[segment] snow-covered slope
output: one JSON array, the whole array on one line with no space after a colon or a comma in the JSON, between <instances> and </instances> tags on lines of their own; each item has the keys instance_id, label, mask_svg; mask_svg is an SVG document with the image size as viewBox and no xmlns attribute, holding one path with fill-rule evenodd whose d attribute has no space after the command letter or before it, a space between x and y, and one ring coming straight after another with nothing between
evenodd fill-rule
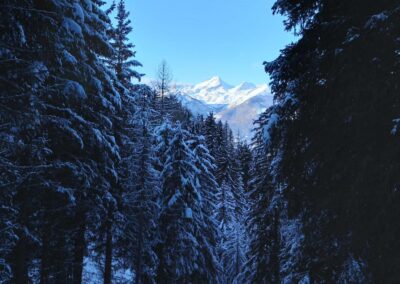
<instances>
[{"instance_id":1,"label":"snow-covered slope","mask_svg":"<svg viewBox=\"0 0 400 284\"><path fill-rule=\"evenodd\" d=\"M248 82L244 82L237 86L232 86L224 81L216 76L208 80L192 86L188 85L178 86L180 95L179 96L181 102L195 114L201 114L206 115L212 111L217 118L223 121L227 121L235 132L239 131L242 137L247 139L251 139L251 131L253 122L258 116L262 112L268 107L272 105L273 100L267 85L263 85L257 86Z\"/></svg>"}]
</instances>

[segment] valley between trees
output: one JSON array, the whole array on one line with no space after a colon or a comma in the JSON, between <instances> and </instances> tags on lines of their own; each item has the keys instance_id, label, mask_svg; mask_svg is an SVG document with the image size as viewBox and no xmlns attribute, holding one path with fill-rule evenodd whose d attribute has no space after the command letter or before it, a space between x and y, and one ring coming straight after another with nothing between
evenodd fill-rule
<instances>
[{"instance_id":1,"label":"valley between trees","mask_svg":"<svg viewBox=\"0 0 400 284\"><path fill-rule=\"evenodd\" d=\"M272 12L284 15L287 30L297 33L297 41L287 46L276 60L264 63L266 72L270 75L274 102L254 123L254 137L251 143L243 142L227 124L216 119L212 113L206 116L194 115L182 105L171 87L171 74L166 62L161 62L157 80L150 86L141 83L140 62L136 60L135 45L127 39L133 30L124 1L118 1L109 7L99 0L2 0L0 11L0 283L396 283L400 281L400 164L399 160L400 86L400 4L395 1L336 1L324 0L298 1L280 0L275 2Z\"/></svg>"}]
</instances>

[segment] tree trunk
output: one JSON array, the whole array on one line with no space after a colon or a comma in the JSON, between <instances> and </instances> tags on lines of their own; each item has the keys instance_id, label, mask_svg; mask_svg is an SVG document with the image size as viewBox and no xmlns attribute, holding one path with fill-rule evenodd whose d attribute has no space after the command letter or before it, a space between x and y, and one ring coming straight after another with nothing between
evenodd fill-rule
<instances>
[{"instance_id":1,"label":"tree trunk","mask_svg":"<svg viewBox=\"0 0 400 284\"><path fill-rule=\"evenodd\" d=\"M41 259L40 278L40 283L43 284L47 284L48 282L50 269L49 256L49 247L50 237L51 231L49 222L45 222L43 230L42 245Z\"/></svg>"},{"instance_id":2,"label":"tree trunk","mask_svg":"<svg viewBox=\"0 0 400 284\"><path fill-rule=\"evenodd\" d=\"M85 214L83 213L78 213L76 216L76 221L79 225L77 233L75 237L75 249L74 253L73 276L73 283L76 284L81 284L82 282L82 277L83 267L85 248L85 241L86 221Z\"/></svg>"},{"instance_id":3,"label":"tree trunk","mask_svg":"<svg viewBox=\"0 0 400 284\"><path fill-rule=\"evenodd\" d=\"M143 276L143 262L142 264L143 256L143 235L142 231L143 227L142 221L144 220L142 216L140 216L139 223L139 230L138 249L138 253L136 257L139 259L137 259L136 276L136 284L139 284L144 283Z\"/></svg>"},{"instance_id":4,"label":"tree trunk","mask_svg":"<svg viewBox=\"0 0 400 284\"><path fill-rule=\"evenodd\" d=\"M53 264L54 270L52 268L52 278L51 283L64 284L68 284L68 275L69 261L72 261L69 257L68 245L68 241L65 234L55 234L54 239L57 239L54 247L51 251L51 260Z\"/></svg>"},{"instance_id":5,"label":"tree trunk","mask_svg":"<svg viewBox=\"0 0 400 284\"><path fill-rule=\"evenodd\" d=\"M104 284L111 284L112 272L112 253L113 249L112 245L112 211L113 210L109 209L108 216L106 223L106 252L105 259L104 280Z\"/></svg>"},{"instance_id":6,"label":"tree trunk","mask_svg":"<svg viewBox=\"0 0 400 284\"><path fill-rule=\"evenodd\" d=\"M164 113L164 89L162 89L161 92L161 102L162 100L161 105L161 115L165 114Z\"/></svg>"},{"instance_id":7,"label":"tree trunk","mask_svg":"<svg viewBox=\"0 0 400 284\"><path fill-rule=\"evenodd\" d=\"M27 194L25 190L20 191L21 197L20 205L21 203L18 221L20 228L17 233L18 237L18 241L15 246L12 255L12 261L13 279L12 283L29 283L28 268L28 256L30 252L28 251L27 246L28 241L26 235L24 228L28 221L28 210L26 206Z\"/></svg>"},{"instance_id":8,"label":"tree trunk","mask_svg":"<svg viewBox=\"0 0 400 284\"><path fill-rule=\"evenodd\" d=\"M12 283L29 283L27 257L28 252L26 246L26 238L22 236L18 242L14 250L14 255L13 253L14 258L13 265L13 279Z\"/></svg>"},{"instance_id":9,"label":"tree trunk","mask_svg":"<svg viewBox=\"0 0 400 284\"><path fill-rule=\"evenodd\" d=\"M274 280L276 283L280 283L280 261L279 254L281 245L280 242L281 237L280 234L280 212L278 208L276 208L274 212L273 229L273 246L271 254L271 263L273 271L274 276Z\"/></svg>"}]
</instances>

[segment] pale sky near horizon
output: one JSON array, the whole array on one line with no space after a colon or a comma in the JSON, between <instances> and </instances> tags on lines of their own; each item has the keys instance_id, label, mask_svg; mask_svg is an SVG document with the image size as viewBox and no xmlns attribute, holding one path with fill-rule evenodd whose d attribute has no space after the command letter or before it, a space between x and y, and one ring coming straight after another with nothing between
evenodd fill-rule
<instances>
[{"instance_id":1,"label":"pale sky near horizon","mask_svg":"<svg viewBox=\"0 0 400 284\"><path fill-rule=\"evenodd\" d=\"M281 49L294 40L293 33L284 31L282 16L272 14L271 8L275 0L134 0L125 0L134 29L130 36L131 41L136 45L136 59L144 65L138 71L146 74L147 80L155 76L158 65L164 59L168 62L173 74L174 81L181 83L197 83L208 79L214 76L219 76L228 83L236 85L244 81L260 84L267 83L268 78L263 68L262 62L272 60L278 56Z\"/></svg>"}]
</instances>

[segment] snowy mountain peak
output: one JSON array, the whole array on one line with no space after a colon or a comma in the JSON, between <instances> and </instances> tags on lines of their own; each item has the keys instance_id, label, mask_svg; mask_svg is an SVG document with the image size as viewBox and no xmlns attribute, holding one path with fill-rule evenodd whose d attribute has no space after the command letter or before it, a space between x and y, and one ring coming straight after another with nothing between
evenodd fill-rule
<instances>
[{"instance_id":1,"label":"snowy mountain peak","mask_svg":"<svg viewBox=\"0 0 400 284\"><path fill-rule=\"evenodd\" d=\"M257 90L266 92L270 93L270 89L268 85L266 84L261 85L257 86Z\"/></svg>"},{"instance_id":2,"label":"snowy mountain peak","mask_svg":"<svg viewBox=\"0 0 400 284\"><path fill-rule=\"evenodd\" d=\"M223 80L218 76L213 76L213 77L208 80L211 81L221 82Z\"/></svg>"},{"instance_id":3,"label":"snowy mountain peak","mask_svg":"<svg viewBox=\"0 0 400 284\"><path fill-rule=\"evenodd\" d=\"M193 86L187 85L179 87L181 95L180 96L181 102L195 114L207 115L211 110L219 120L227 121L235 132L239 131L244 138L249 139L253 121L268 107L272 104L273 100L267 84L258 86L249 82L244 82L235 87L224 82L219 76L215 76L210 79Z\"/></svg>"},{"instance_id":4,"label":"snowy mountain peak","mask_svg":"<svg viewBox=\"0 0 400 284\"><path fill-rule=\"evenodd\" d=\"M210 79L200 83L196 85L195 86L196 89L214 89L221 88L226 90L232 88L232 86L231 86L225 82L218 76L215 76Z\"/></svg>"},{"instance_id":5,"label":"snowy mountain peak","mask_svg":"<svg viewBox=\"0 0 400 284\"><path fill-rule=\"evenodd\" d=\"M256 88L256 85L252 83L246 82L242 82L241 84L235 87L235 89L239 91L240 90L248 90Z\"/></svg>"}]
</instances>

